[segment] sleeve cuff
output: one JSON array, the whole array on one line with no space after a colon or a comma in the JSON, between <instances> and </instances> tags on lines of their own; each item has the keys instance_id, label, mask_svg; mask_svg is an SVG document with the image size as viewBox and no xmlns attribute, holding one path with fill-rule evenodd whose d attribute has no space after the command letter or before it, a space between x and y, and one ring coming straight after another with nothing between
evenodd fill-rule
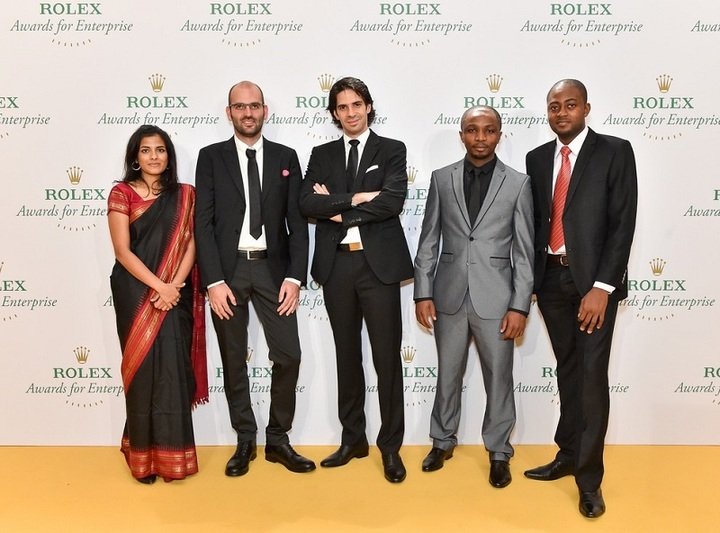
<instances>
[{"instance_id":1,"label":"sleeve cuff","mask_svg":"<svg viewBox=\"0 0 720 533\"><path fill-rule=\"evenodd\" d=\"M610 294L614 293L615 287L599 281L595 281L593 285L593 287L602 289Z\"/></svg>"}]
</instances>

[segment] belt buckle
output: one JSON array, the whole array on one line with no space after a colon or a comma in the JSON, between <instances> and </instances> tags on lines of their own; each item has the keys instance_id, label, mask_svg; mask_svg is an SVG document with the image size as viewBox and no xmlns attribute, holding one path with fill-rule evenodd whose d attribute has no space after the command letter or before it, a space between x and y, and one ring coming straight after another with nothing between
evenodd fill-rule
<instances>
[{"instance_id":1,"label":"belt buckle","mask_svg":"<svg viewBox=\"0 0 720 533\"><path fill-rule=\"evenodd\" d=\"M559 257L559 264L564 267L568 267L569 266L568 259L566 254L561 254Z\"/></svg>"}]
</instances>

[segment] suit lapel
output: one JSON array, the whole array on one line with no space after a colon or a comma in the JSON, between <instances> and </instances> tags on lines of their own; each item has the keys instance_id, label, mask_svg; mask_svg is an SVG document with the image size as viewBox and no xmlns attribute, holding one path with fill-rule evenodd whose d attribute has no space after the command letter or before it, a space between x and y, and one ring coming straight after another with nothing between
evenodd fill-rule
<instances>
[{"instance_id":1,"label":"suit lapel","mask_svg":"<svg viewBox=\"0 0 720 533\"><path fill-rule=\"evenodd\" d=\"M371 131L363 151L361 159L358 166L357 177L352 192L362 190L365 174L368 168L374 159L379 149L380 143L377 135Z\"/></svg>"},{"instance_id":2,"label":"suit lapel","mask_svg":"<svg viewBox=\"0 0 720 533\"><path fill-rule=\"evenodd\" d=\"M551 141L545 145L545 154L539 158L542 166L540 170L541 182L544 186L545 208L547 209L548 217L552 209L553 183L554 155L555 153L556 141Z\"/></svg>"},{"instance_id":3,"label":"suit lapel","mask_svg":"<svg viewBox=\"0 0 720 533\"><path fill-rule=\"evenodd\" d=\"M581 148L574 166L571 177L565 207L565 211L572 200L574 194L578 187L588 163L591 158L596 146L597 136L593 130L589 129L585 140Z\"/></svg>"},{"instance_id":4,"label":"suit lapel","mask_svg":"<svg viewBox=\"0 0 720 533\"><path fill-rule=\"evenodd\" d=\"M275 144L269 141L263 137L263 174L261 178L261 191L262 203L264 204L268 198L272 196L271 192L274 187L276 178L280 175L279 160Z\"/></svg>"},{"instance_id":5,"label":"suit lapel","mask_svg":"<svg viewBox=\"0 0 720 533\"><path fill-rule=\"evenodd\" d=\"M331 192L345 192L347 187L346 180L346 157L343 137L342 137L330 145L330 153L329 153L331 168L330 178L335 187L337 187L337 191L331 188Z\"/></svg>"},{"instance_id":6,"label":"suit lapel","mask_svg":"<svg viewBox=\"0 0 720 533\"><path fill-rule=\"evenodd\" d=\"M237 148L233 137L225 143L222 152L222 156L225 164L228 170L228 173L239 192L244 206L245 202L245 197L243 188L242 177L238 156Z\"/></svg>"},{"instance_id":7,"label":"suit lapel","mask_svg":"<svg viewBox=\"0 0 720 533\"><path fill-rule=\"evenodd\" d=\"M451 183L456 202L457 202L463 217L469 227L471 227L471 222L469 216L464 190L464 159L456 163L451 171Z\"/></svg>"},{"instance_id":8,"label":"suit lapel","mask_svg":"<svg viewBox=\"0 0 720 533\"><path fill-rule=\"evenodd\" d=\"M473 228L477 227L483 219L496 197L506 177L506 172L505 165L498 159L495 166L487 192Z\"/></svg>"}]
</instances>

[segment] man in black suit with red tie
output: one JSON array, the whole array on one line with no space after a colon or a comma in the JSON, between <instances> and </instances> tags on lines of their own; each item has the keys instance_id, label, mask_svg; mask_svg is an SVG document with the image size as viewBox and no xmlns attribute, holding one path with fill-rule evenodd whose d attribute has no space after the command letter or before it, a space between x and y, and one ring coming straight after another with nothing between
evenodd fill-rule
<instances>
[{"instance_id":1,"label":"man in black suit with red tie","mask_svg":"<svg viewBox=\"0 0 720 533\"><path fill-rule=\"evenodd\" d=\"M338 383L338 413L343 428L340 448L320 463L325 467L342 466L352 459L368 456L368 443L364 410L365 390L361 332L364 319L372 349L372 358L377 375L381 425L376 441L381 453L386 480L397 483L405 479L406 471L399 454L404 434L404 408L401 357L402 327L400 297L400 282L413 277L413 265L399 218L407 191L406 148L402 142L378 136L368 128L376 116L373 101L365 83L355 78L344 78L335 82L329 93L327 107L335 124L343 130L343 138L313 148L302 188L300 204L303 214L316 219L315 248L311 271L313 278L323 286L324 298L335 341Z\"/></svg>"},{"instance_id":2,"label":"man in black suit with red tie","mask_svg":"<svg viewBox=\"0 0 720 533\"><path fill-rule=\"evenodd\" d=\"M199 152L196 171L195 241L203 286L207 287L213 322L218 339L223 368L225 390L232 426L237 432L238 446L224 469L227 476L241 476L248 472L250 461L256 457L256 439L257 427L251 404L247 366L249 302L251 302L265 333L272 365L269 418L266 430L265 458L298 473L314 471L316 464L294 452L288 438L295 412L295 394L301 354L296 316L300 287L306 281L309 247L307 221L300 213L298 201L302 175L297 156L293 149L267 140L260 134L268 112L261 89L253 82L243 81L230 88L226 113L234 128L234 137L206 147Z\"/></svg>"},{"instance_id":3,"label":"man in black suit with red tie","mask_svg":"<svg viewBox=\"0 0 720 533\"><path fill-rule=\"evenodd\" d=\"M526 471L527 478L548 481L574 474L579 491L579 510L585 517L595 518L605 513L605 504L600 485L604 474L603 453L609 410L608 366L618 302L627 296L627 267L635 226L637 202L637 180L634 154L629 141L599 134L586 127L585 120L590 111L585 85L576 80L566 79L556 83L547 95L548 123L558 138L531 151L526 157L526 169L531 178L535 213L535 292L557 362L557 377L561 406L555 440L560 449L551 463Z\"/></svg>"}]
</instances>

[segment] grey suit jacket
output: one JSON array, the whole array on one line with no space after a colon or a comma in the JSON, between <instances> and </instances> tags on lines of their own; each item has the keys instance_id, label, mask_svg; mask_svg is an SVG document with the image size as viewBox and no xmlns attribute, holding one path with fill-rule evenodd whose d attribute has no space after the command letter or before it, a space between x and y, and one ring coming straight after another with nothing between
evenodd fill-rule
<instances>
[{"instance_id":1,"label":"grey suit jacket","mask_svg":"<svg viewBox=\"0 0 720 533\"><path fill-rule=\"evenodd\" d=\"M468 291L475 311L482 319L501 319L510 308L528 313L533 286L534 235L532 194L529 177L507 166L498 159L491 180L488 191L475 223L471 225L467 209L463 187L464 159L435 171L432 175L415 263L414 299L432 298L437 312L452 314L458 311Z\"/></svg>"}]
</instances>

